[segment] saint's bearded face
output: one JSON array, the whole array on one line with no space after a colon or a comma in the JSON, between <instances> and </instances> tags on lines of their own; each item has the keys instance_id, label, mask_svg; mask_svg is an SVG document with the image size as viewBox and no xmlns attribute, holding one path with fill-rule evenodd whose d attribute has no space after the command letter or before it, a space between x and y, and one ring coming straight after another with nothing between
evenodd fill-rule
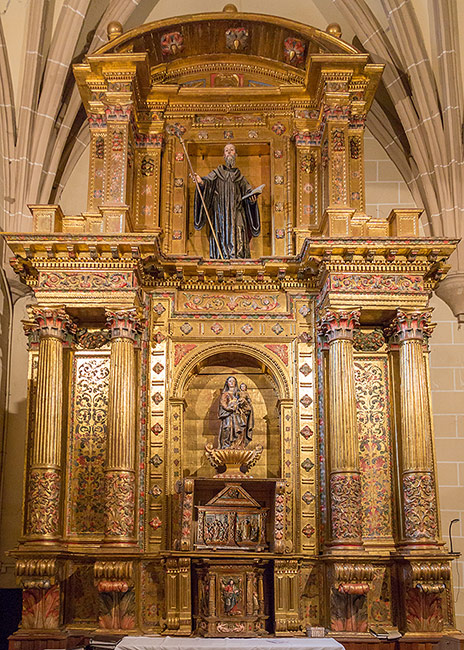
<instances>
[{"instance_id":1,"label":"saint's bearded face","mask_svg":"<svg viewBox=\"0 0 464 650\"><path fill-rule=\"evenodd\" d=\"M226 166L229 168L235 167L236 155L236 151L234 145L225 145L224 152L224 158Z\"/></svg>"}]
</instances>

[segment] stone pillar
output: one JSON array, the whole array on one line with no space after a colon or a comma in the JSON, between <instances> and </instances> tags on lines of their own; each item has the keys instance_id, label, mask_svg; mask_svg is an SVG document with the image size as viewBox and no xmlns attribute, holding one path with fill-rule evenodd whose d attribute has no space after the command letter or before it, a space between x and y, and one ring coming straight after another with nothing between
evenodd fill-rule
<instances>
[{"instance_id":1,"label":"stone pillar","mask_svg":"<svg viewBox=\"0 0 464 650\"><path fill-rule=\"evenodd\" d=\"M30 541L55 542L62 534L61 509L61 478L62 474L61 457L63 425L63 346L70 340L76 329L74 324L63 308L32 308L33 322L26 325L28 334L38 338L38 362L37 385L35 402L36 406L28 482L28 495L25 534Z\"/></svg>"},{"instance_id":2,"label":"stone pillar","mask_svg":"<svg viewBox=\"0 0 464 650\"><path fill-rule=\"evenodd\" d=\"M426 366L424 356L424 340L432 331L430 310L419 312L407 312L399 309L389 331L392 336L392 343L399 343L400 401L401 468L403 519L403 542L407 545L419 546L436 544L438 535L438 527L436 491L434 472L431 419Z\"/></svg>"},{"instance_id":3,"label":"stone pillar","mask_svg":"<svg viewBox=\"0 0 464 650\"><path fill-rule=\"evenodd\" d=\"M136 391L137 379L135 345L138 341L142 326L134 308L115 312L107 311L107 324L110 330L110 343L111 347L109 387L107 455L105 473L105 504L106 514L105 541L112 544L130 544L135 542L135 465L136 443Z\"/></svg>"},{"instance_id":4,"label":"stone pillar","mask_svg":"<svg viewBox=\"0 0 464 650\"><path fill-rule=\"evenodd\" d=\"M358 437L354 383L353 333L359 323L360 311L326 310L319 323L319 332L329 345L329 420L330 500L332 543L330 544L333 549L362 550L361 487L359 464Z\"/></svg>"}]
</instances>

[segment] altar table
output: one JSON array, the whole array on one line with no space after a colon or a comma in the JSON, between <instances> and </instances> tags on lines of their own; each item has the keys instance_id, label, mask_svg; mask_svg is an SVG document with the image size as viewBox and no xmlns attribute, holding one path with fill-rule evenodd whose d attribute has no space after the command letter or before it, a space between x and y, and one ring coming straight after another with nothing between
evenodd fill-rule
<instances>
[{"instance_id":1,"label":"altar table","mask_svg":"<svg viewBox=\"0 0 464 650\"><path fill-rule=\"evenodd\" d=\"M115 650L344 650L343 646L333 638L309 638L305 637L291 638L215 638L193 637L154 637L146 636L140 637L126 636L118 644Z\"/></svg>"}]
</instances>

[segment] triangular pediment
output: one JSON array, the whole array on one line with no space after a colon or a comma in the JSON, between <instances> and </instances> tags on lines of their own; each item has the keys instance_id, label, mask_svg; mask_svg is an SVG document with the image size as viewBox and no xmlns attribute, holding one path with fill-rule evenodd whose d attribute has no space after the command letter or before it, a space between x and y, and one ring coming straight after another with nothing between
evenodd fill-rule
<instances>
[{"instance_id":1,"label":"triangular pediment","mask_svg":"<svg viewBox=\"0 0 464 650\"><path fill-rule=\"evenodd\" d=\"M225 508L230 507L247 507L260 508L262 507L240 484L231 484L233 485L228 485L224 488L207 503L206 506L220 506Z\"/></svg>"}]
</instances>

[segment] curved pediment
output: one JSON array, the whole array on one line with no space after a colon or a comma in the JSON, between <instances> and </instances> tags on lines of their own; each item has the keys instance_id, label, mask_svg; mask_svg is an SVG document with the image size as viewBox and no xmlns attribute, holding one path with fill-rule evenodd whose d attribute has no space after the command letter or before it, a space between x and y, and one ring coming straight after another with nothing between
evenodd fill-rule
<instances>
[{"instance_id":1,"label":"curved pediment","mask_svg":"<svg viewBox=\"0 0 464 650\"><path fill-rule=\"evenodd\" d=\"M259 14L239 13L228 10L220 13L199 14L173 18L144 25L117 36L94 53L92 57L111 54L147 54L152 85L164 83L195 87L231 87L236 86L256 88L286 84L303 85L310 56L316 54L339 54L354 55L359 54L357 49L333 35L297 22L277 17Z\"/></svg>"}]
</instances>

